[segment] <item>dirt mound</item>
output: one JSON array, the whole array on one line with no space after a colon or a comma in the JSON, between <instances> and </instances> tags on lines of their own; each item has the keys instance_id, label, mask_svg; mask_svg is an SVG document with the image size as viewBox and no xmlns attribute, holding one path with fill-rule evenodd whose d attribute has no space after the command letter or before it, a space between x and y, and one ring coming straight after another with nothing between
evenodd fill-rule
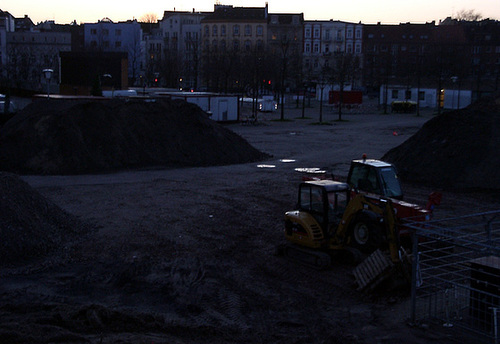
<instances>
[{"instance_id":1,"label":"dirt mound","mask_svg":"<svg viewBox=\"0 0 500 344\"><path fill-rule=\"evenodd\" d=\"M68 214L46 199L15 175L7 173L0 172L0 229L0 265L16 263L43 256L55 249L61 247L63 243L71 239L73 235L86 232L90 228L75 217Z\"/></svg>"},{"instance_id":2,"label":"dirt mound","mask_svg":"<svg viewBox=\"0 0 500 344\"><path fill-rule=\"evenodd\" d=\"M236 164L261 160L268 156L249 145L244 139L209 119L198 106L178 100L165 100L154 102L113 100L99 101L68 101L44 100L32 103L2 127L0 131L0 169L23 174L73 174L103 172L129 168L160 166L202 166Z\"/></svg>"},{"instance_id":3,"label":"dirt mound","mask_svg":"<svg viewBox=\"0 0 500 344\"><path fill-rule=\"evenodd\" d=\"M500 158L498 154L500 150L500 96L482 99L464 109L448 112L429 120L416 134L399 146L392 149L384 155L382 159L392 162L397 166L401 178L406 181L422 183L431 186L460 189L500 189L500 180L497 175L500 170Z\"/></svg>"}]
</instances>

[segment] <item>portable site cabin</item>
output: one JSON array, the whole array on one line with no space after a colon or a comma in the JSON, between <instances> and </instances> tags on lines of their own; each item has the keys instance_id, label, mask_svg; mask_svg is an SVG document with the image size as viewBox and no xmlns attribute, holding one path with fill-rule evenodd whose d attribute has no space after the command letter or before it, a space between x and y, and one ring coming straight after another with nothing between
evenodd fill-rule
<instances>
[{"instance_id":1,"label":"portable site cabin","mask_svg":"<svg viewBox=\"0 0 500 344\"><path fill-rule=\"evenodd\" d=\"M252 109L254 102L256 102L257 108L258 111L263 112L272 112L277 111L278 107L277 101L273 99L275 98L272 96L264 96L261 98L256 99L247 97L240 98L241 105Z\"/></svg>"},{"instance_id":2,"label":"portable site cabin","mask_svg":"<svg viewBox=\"0 0 500 344\"><path fill-rule=\"evenodd\" d=\"M420 108L436 108L438 99L437 96L437 90L434 88L409 88L405 86L397 85L389 85L386 90L385 84L380 87L379 105L383 105L385 103L389 105L393 102L398 102L409 101L417 103L418 101ZM442 89L443 97L441 102L441 106L446 109L454 109L463 108L471 104L471 100L472 92L469 90L464 90Z\"/></svg>"},{"instance_id":3,"label":"portable site cabin","mask_svg":"<svg viewBox=\"0 0 500 344\"><path fill-rule=\"evenodd\" d=\"M228 121L237 121L239 118L238 97L233 95L224 95L206 92L160 92L156 94L159 97L166 97L172 99L181 99L199 106L204 111L211 114L210 118L214 120L223 122Z\"/></svg>"},{"instance_id":4,"label":"portable site cabin","mask_svg":"<svg viewBox=\"0 0 500 344\"><path fill-rule=\"evenodd\" d=\"M387 92L384 84L380 88L380 105L385 103L389 105L393 102L411 101L416 103L418 102L420 107L424 108L426 107L431 108L435 108L437 105L437 92L435 88L407 88L406 86L390 85L387 88Z\"/></svg>"}]
</instances>

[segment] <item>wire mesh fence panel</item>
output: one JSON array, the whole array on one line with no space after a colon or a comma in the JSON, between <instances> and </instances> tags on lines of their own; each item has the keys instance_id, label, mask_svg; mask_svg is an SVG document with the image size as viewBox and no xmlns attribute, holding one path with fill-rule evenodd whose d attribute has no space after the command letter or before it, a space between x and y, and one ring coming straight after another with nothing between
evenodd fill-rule
<instances>
[{"instance_id":1,"label":"wire mesh fence panel","mask_svg":"<svg viewBox=\"0 0 500 344\"><path fill-rule=\"evenodd\" d=\"M408 221L405 225L415 230L414 249L418 254L414 255L410 318L414 323L431 321L440 323L445 327L457 327L472 338L478 343L498 343L500 339L500 244L500 210L459 217L432 221L424 223Z\"/></svg>"}]
</instances>

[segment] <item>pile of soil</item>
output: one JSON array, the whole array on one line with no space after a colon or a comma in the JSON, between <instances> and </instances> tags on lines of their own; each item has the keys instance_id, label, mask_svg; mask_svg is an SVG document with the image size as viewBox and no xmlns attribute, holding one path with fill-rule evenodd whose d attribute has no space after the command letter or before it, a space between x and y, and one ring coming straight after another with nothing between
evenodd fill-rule
<instances>
[{"instance_id":1,"label":"pile of soil","mask_svg":"<svg viewBox=\"0 0 500 344\"><path fill-rule=\"evenodd\" d=\"M500 96L484 98L464 109L444 113L428 121L416 134L399 146L392 149L381 158L395 164L402 180L414 183L420 183L435 187L450 188L461 190L480 189L500 189L500 180L497 175L500 170L500 158L498 154L500 150Z\"/></svg>"},{"instance_id":2,"label":"pile of soil","mask_svg":"<svg viewBox=\"0 0 500 344\"><path fill-rule=\"evenodd\" d=\"M32 103L4 125L0 130L0 170L8 171L20 174L73 174L105 172L128 168L137 168L157 166L203 166L237 164L261 160L268 156L257 150L241 137L208 118L206 114L198 106L179 100L162 100L157 102L113 100L91 101L41 100Z\"/></svg>"},{"instance_id":3,"label":"pile of soil","mask_svg":"<svg viewBox=\"0 0 500 344\"><path fill-rule=\"evenodd\" d=\"M0 172L0 229L0 265L25 262L32 259L40 258L61 247L70 240L89 231L90 226L82 222L77 218L67 213L45 198L14 174Z\"/></svg>"}]
</instances>

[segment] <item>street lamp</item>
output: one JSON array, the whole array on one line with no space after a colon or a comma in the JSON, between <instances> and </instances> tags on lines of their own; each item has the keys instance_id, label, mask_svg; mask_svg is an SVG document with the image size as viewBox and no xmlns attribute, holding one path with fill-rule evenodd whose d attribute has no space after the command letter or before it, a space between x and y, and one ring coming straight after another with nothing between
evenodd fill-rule
<instances>
[{"instance_id":1,"label":"street lamp","mask_svg":"<svg viewBox=\"0 0 500 344\"><path fill-rule=\"evenodd\" d=\"M42 72L43 73L45 78L47 82L47 98L51 97L50 96L50 82L53 72L53 70L51 69L43 69Z\"/></svg>"}]
</instances>

